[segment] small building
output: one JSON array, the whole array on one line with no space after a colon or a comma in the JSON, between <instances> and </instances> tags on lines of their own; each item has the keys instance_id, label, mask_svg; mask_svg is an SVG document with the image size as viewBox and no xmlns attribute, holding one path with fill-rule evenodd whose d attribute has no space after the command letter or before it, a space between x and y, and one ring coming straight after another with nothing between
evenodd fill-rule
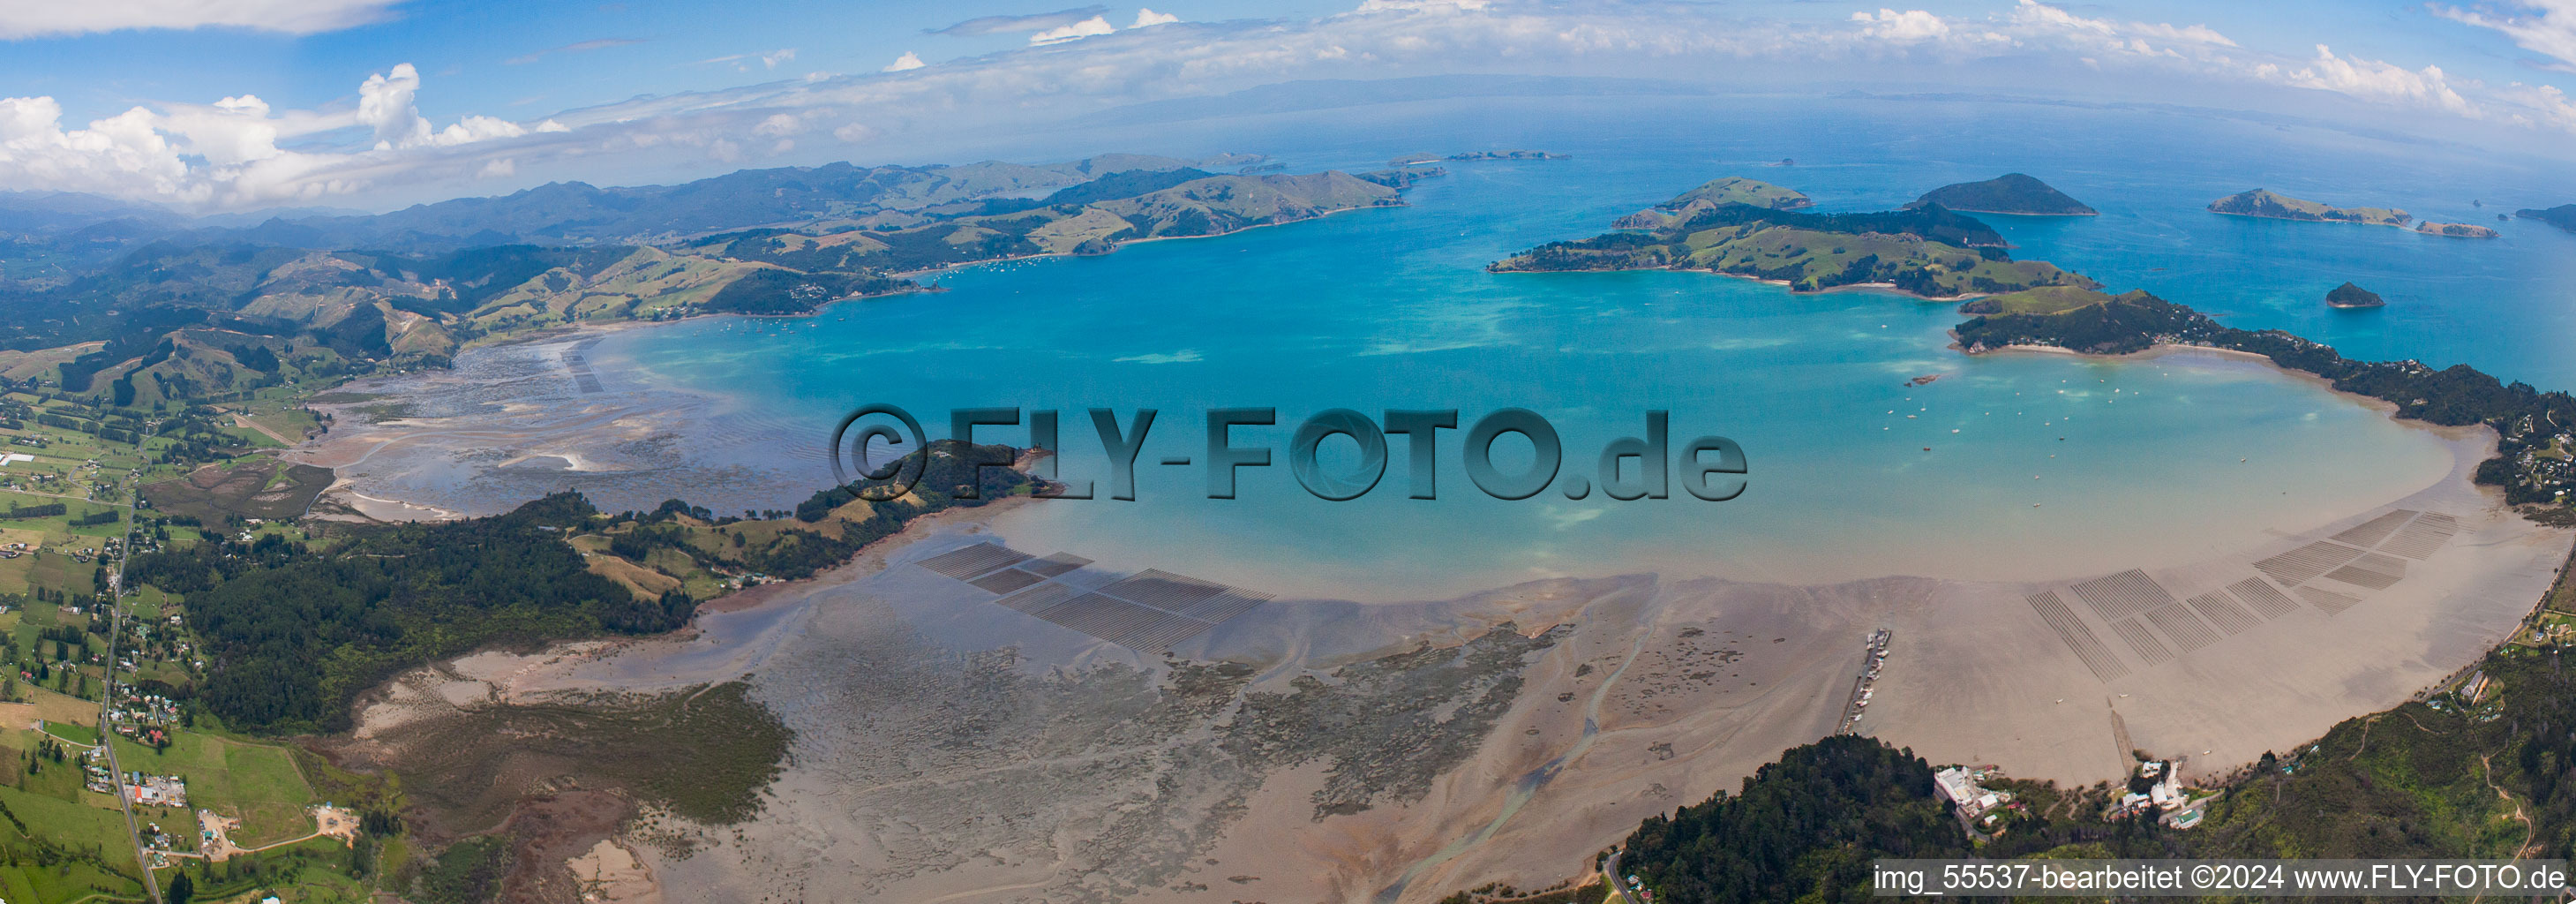
<instances>
[{"instance_id":1,"label":"small building","mask_svg":"<svg viewBox=\"0 0 2576 904\"><path fill-rule=\"evenodd\" d=\"M1978 788L1973 778L1965 767L1953 766L1935 772L1936 790L1941 798L1962 809L1977 809Z\"/></svg>"}]
</instances>

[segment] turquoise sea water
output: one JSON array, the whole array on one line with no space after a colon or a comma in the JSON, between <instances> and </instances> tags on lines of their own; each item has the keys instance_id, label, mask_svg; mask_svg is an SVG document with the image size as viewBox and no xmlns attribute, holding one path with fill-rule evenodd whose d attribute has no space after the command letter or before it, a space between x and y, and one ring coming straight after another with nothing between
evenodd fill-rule
<instances>
[{"instance_id":1,"label":"turquoise sea water","mask_svg":"<svg viewBox=\"0 0 2576 904\"><path fill-rule=\"evenodd\" d=\"M2200 211L2210 198L2257 185L2337 203L2402 206L2440 219L2471 220L2470 195L2508 207L2562 202L2518 193L2500 163L2442 167L2419 160L2443 150L2362 142L2359 151L2316 134L2158 114L1983 105L1802 104L1815 123L1781 130L1769 111L1687 109L1699 127L1581 107L1483 102L1196 125L1222 146L1275 150L1297 168L1362 167L1415 150L1529 146L1572 152L1570 161L1464 163L1409 193L1410 205L1213 238L1132 245L1106 257L1015 262L942 275L943 293L839 305L806 319L704 319L618 334L595 352L671 386L725 397L728 423L755 439L705 452L778 472L788 487L829 483L819 448L841 414L868 401L904 405L940 434L950 406L1065 408L1066 477L1106 478L1084 407L1162 410L1139 463L1139 500L1037 502L1001 522L1015 542L1289 592L1381 598L1452 593L1540 576L1646 570L1797 582L1904 574L1975 579L2049 579L2214 555L2404 495L2445 473L2451 456L2434 437L2264 366L2214 357L2107 362L2034 354L1968 358L1946 348L1954 307L1865 290L1802 296L1750 281L1692 273L1486 274L1484 264L1537 242L1597 234L1614 217L1717 175L1745 174L1809 191L1823 209L1884 209L1940 183L2026 170L2105 211L2098 219L1991 218L2021 249L2124 288L2145 287L2243 326L2288 328L2366 356L2461 362L2547 387L2576 387L2565 290L2576 270L2576 238L2524 220L2486 244L2369 227L2243 220ZM1740 441L1751 460L1750 489L1736 501L1567 499L1554 489L1518 503L1482 498L1459 467L1459 431L1443 432L1439 501L1405 499L1404 441L1378 490L1348 504L1311 499L1287 472L1284 450L1295 422L1320 409L1459 408L1466 422L1506 405L1540 411L1565 435L1568 472L1588 474L1603 442L1642 431L1644 410L1670 409L1674 444L1712 432ZM1238 444L1271 446L1277 466L1242 470L1238 500L1204 499L1203 411L1232 406L1278 407L1282 426L1237 429ZM1994 147L1991 119L2059 118L2056 143ZM2390 297L2381 312L2327 312L2322 292L2348 278ZM721 510L793 503L766 498L707 500ZM1019 444L1026 434L1005 427L978 437Z\"/></svg>"}]
</instances>

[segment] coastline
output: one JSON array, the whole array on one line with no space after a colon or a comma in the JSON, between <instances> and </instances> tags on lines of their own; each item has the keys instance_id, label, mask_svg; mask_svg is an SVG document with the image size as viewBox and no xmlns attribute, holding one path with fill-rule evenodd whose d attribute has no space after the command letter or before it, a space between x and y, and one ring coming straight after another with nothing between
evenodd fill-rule
<instances>
[{"instance_id":1,"label":"coastline","mask_svg":"<svg viewBox=\"0 0 2576 904\"><path fill-rule=\"evenodd\" d=\"M888 272L888 277L909 278L948 273L981 266L1044 259L1106 256L1129 246L1166 241L1216 238L1250 232L1256 230L1312 221L1350 212L1412 206L1399 195L1395 203L1345 207L1295 219L1258 223L1222 232L1184 236L1174 235L1152 236L1121 240L1100 254L1081 254L1074 252L1042 252L1037 254L1010 256L907 271ZM861 300L915 293L905 292L828 301L825 305L844 300ZM801 315L770 315L775 316L805 316Z\"/></svg>"}]
</instances>

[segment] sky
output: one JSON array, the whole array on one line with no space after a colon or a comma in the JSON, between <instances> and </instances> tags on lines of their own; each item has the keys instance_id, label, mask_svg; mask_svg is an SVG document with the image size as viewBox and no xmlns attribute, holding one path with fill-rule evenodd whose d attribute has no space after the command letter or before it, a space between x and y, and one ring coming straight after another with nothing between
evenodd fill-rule
<instances>
[{"instance_id":1,"label":"sky","mask_svg":"<svg viewBox=\"0 0 2576 904\"><path fill-rule=\"evenodd\" d=\"M372 209L574 179L603 184L686 180L746 168L836 161L925 163L922 149L972 147L975 138L1039 129L1121 106L1319 80L1495 75L1653 79L1703 91L1970 90L2078 100L2159 102L2333 118L2376 130L2505 143L2557 154L2576 134L2576 0L2086 3L1995 0L1896 3L1628 0L1158 0L1066 8L1067 0L524 3L488 0L0 0L0 190L88 192L200 213L305 206Z\"/></svg>"}]
</instances>

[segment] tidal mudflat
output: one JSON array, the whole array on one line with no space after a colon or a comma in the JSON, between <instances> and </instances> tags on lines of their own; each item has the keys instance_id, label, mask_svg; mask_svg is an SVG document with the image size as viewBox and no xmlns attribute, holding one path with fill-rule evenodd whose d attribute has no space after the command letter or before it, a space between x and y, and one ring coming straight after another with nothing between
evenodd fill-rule
<instances>
[{"instance_id":1,"label":"tidal mudflat","mask_svg":"<svg viewBox=\"0 0 2576 904\"><path fill-rule=\"evenodd\" d=\"M748 823L703 829L667 815L626 837L655 884L674 899L743 902L833 894L954 900L1432 900L1470 879L1540 886L1569 875L1645 817L1728 787L1783 749L1836 730L1870 631L1892 629L1890 656L1859 729L1943 762L1993 763L2018 776L2085 784L2123 774L2126 749L2145 749L2213 775L2315 736L2344 717L2397 704L2509 634L2568 553L2569 533L2530 524L2466 482L2487 441L2467 430L2443 441L2462 464L2440 483L2395 501L2217 556L2135 564L2192 622L2154 602L2130 613L2119 593L2155 595L2121 571L2066 581L1979 582L1897 577L1808 586L1633 575L1535 581L1428 603L1275 599L1167 651L1128 649L997 604L998 597L915 564L966 544L1012 541L989 513L943 518L811 583L770 588L670 639L473 656L411 683L447 690L382 702L366 713L360 738L437 713L601 694L662 693L740 677L793 735L782 774ZM2370 573L2282 570L2320 542L2379 557ZM2116 663L2089 661L2030 598L2054 593ZM1102 559L1074 579L1095 585L1150 566L1187 574L1190 562ZM2263 581L2289 608L2244 586Z\"/></svg>"}]
</instances>

